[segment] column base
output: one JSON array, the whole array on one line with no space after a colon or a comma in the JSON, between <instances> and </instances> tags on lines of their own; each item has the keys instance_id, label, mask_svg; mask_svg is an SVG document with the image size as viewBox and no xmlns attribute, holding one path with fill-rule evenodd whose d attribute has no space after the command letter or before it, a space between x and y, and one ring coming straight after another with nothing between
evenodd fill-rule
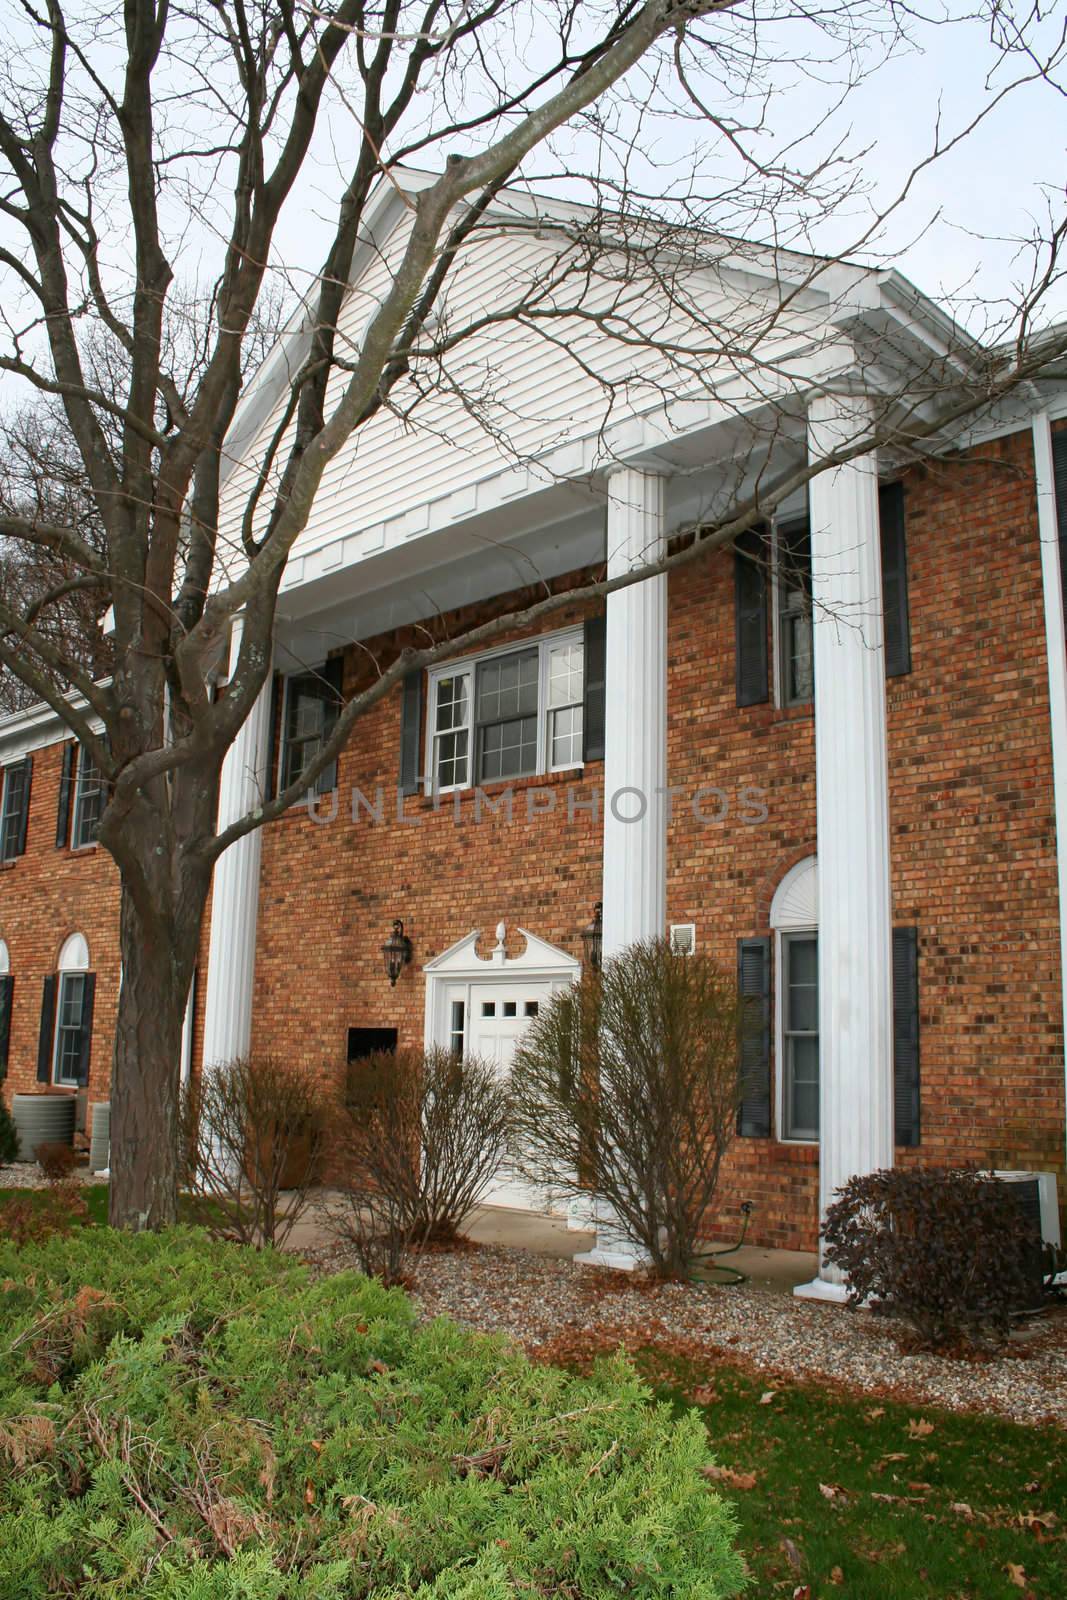
<instances>
[{"instance_id":1,"label":"column base","mask_svg":"<svg viewBox=\"0 0 1067 1600\"><path fill-rule=\"evenodd\" d=\"M633 1248L614 1241L606 1241L602 1246L599 1242L591 1251L579 1253L572 1258L576 1264L594 1266L618 1271L633 1272L644 1270L649 1264L647 1256Z\"/></svg>"},{"instance_id":2,"label":"column base","mask_svg":"<svg viewBox=\"0 0 1067 1600\"><path fill-rule=\"evenodd\" d=\"M837 1304L846 1304L848 1299L848 1290L846 1285L817 1277L810 1282L795 1286L793 1290L794 1297L806 1300Z\"/></svg>"},{"instance_id":3,"label":"column base","mask_svg":"<svg viewBox=\"0 0 1067 1600\"><path fill-rule=\"evenodd\" d=\"M594 1198L588 1223L596 1228L596 1244L592 1250L579 1253L573 1258L576 1263L625 1272L641 1271L650 1265L650 1258L645 1250L629 1237L612 1210L607 1204Z\"/></svg>"}]
</instances>

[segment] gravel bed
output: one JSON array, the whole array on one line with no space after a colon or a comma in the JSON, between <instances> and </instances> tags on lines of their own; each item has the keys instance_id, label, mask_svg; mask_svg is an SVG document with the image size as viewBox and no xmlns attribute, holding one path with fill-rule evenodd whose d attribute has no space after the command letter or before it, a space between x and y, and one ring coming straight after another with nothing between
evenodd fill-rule
<instances>
[{"instance_id":1,"label":"gravel bed","mask_svg":"<svg viewBox=\"0 0 1067 1600\"><path fill-rule=\"evenodd\" d=\"M36 1161L15 1163L8 1165L0 1164L0 1189L42 1189L48 1187L49 1181ZM108 1181L98 1174L89 1172L87 1165L80 1165L72 1170L70 1176L71 1180L87 1184L93 1184Z\"/></svg>"},{"instance_id":2,"label":"gravel bed","mask_svg":"<svg viewBox=\"0 0 1067 1600\"><path fill-rule=\"evenodd\" d=\"M1006 1354L978 1363L924 1354L901 1354L887 1322L836 1306L797 1301L790 1294L747 1286L707 1289L694 1285L637 1283L617 1275L516 1249L479 1246L425 1255L416 1265L414 1291L424 1316L443 1314L480 1331L506 1331L530 1349L574 1337L606 1335L633 1344L667 1341L749 1366L768 1375L768 1384L805 1378L833 1382L854 1391L961 1410L994 1412L1019 1422L1067 1424L1067 1311L1059 1308L1027 1325L1011 1341ZM315 1259L329 1270L352 1264L340 1246L316 1253Z\"/></svg>"}]
</instances>

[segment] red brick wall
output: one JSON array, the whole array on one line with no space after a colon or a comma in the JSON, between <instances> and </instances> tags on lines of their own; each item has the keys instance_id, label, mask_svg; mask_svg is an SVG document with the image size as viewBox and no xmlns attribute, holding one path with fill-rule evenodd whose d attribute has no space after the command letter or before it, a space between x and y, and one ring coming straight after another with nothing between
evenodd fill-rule
<instances>
[{"instance_id":1,"label":"red brick wall","mask_svg":"<svg viewBox=\"0 0 1067 1600\"><path fill-rule=\"evenodd\" d=\"M1028 431L961 458L912 470L905 483L913 671L888 685L894 922L919 928L923 1143L902 1160L970 1160L1063 1169L1064 1079L1050 746L1040 564ZM420 967L472 929L521 924L580 958L580 934L600 893L600 829L586 811L566 822L566 776L557 780L557 812L528 818L518 782L513 817L473 821L471 795L462 798L460 822L420 798L405 802L418 826L373 825L346 814L353 787L396 801L400 710L398 693L366 715L339 764L341 815L322 825L297 809L264 833L253 1042L327 1074L342 1070L348 1026L396 1026L404 1043L422 1039L424 996ZM737 938L768 932L770 899L785 870L815 849L814 747L811 708L735 707L732 564L723 558L691 564L670 579L668 776L690 796L704 784L722 791L730 810L722 821L699 825L686 799L677 802L669 837L668 915L672 922L695 922L698 944L733 970ZM117 974L116 871L101 851L75 855L53 848L59 746L36 753L27 856L0 871L0 925L16 975L9 1088L34 1087L41 984L69 931L86 934L98 976L91 1098L102 1096L111 1049ZM815 1238L817 1151L768 1139L737 1141L725 1169L718 1232L731 1233L742 1198L757 1202L751 1237L772 1245L809 1247ZM379 949L399 915L414 944L414 963L390 990ZM349 692L372 670L364 649L348 651L345 682ZM506 606L504 599L437 623L444 635ZM762 789L767 820L744 822L744 789ZM411 636L400 634L369 646L384 661ZM206 961L201 959L196 1042L202 1033ZM552 629L582 620L574 606L550 620ZM589 764L582 782L600 785L601 764Z\"/></svg>"},{"instance_id":2,"label":"red brick wall","mask_svg":"<svg viewBox=\"0 0 1067 1600\"><path fill-rule=\"evenodd\" d=\"M906 486L913 671L888 685L894 922L919 929L924 1144L904 1160L961 1159L1063 1167L1063 1055L1043 613L1029 433L983 447L979 457L910 472ZM339 1069L348 1026L396 1026L404 1043L422 1039L424 992L419 967L472 929L522 924L580 957L579 933L598 894L599 833L586 816L567 827L561 813L527 822L517 783L515 820L472 823L469 794L460 824L421 801L407 803L421 827L373 826L342 817L322 827L295 811L264 838L253 1045L280 1049L320 1071ZM733 591L729 560L691 564L671 578L669 616L669 779L683 789L669 834L668 919L695 923L698 943L733 970L737 938L766 932L773 889L790 865L816 849L812 711L735 705ZM817 1232L817 1150L771 1139L737 1141L725 1170L720 1234L732 1231L741 1199L757 1202L751 1237L768 1244L810 1248ZM368 715L340 764L340 789L346 806L352 786L395 792L399 737L399 695ZM390 990L379 950L397 914L414 941L414 964ZM730 813L720 822L700 825L687 800L703 784L722 790ZM743 822L745 789L763 790L767 820ZM486 613L480 609L441 622L450 633ZM383 661L405 641L399 637L370 644ZM357 682L359 654L348 653L346 687ZM586 780L600 784L603 769L595 763ZM576 620L563 612L550 627Z\"/></svg>"},{"instance_id":3,"label":"red brick wall","mask_svg":"<svg viewBox=\"0 0 1067 1600\"><path fill-rule=\"evenodd\" d=\"M61 946L72 932L81 932L86 938L96 980L89 1088L89 1101L107 1098L118 987L118 873L108 853L94 846L81 851L55 848L58 795L64 745L56 744L34 751L29 815L25 854L0 866L0 934L7 943L14 984L6 1095L39 1090L36 1075L43 979L55 971Z\"/></svg>"}]
</instances>

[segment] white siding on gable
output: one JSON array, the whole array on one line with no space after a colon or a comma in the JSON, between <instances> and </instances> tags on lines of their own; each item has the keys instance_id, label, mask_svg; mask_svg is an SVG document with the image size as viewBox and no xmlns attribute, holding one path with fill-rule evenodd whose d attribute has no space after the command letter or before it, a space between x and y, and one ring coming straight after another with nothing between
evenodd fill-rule
<instances>
[{"instance_id":1,"label":"white siding on gable","mask_svg":"<svg viewBox=\"0 0 1067 1600\"><path fill-rule=\"evenodd\" d=\"M439 369L425 364L394 390L387 408L361 427L327 468L307 527L294 548L288 585L302 580L301 558L329 547L315 562L314 573L358 561L371 552L414 537L475 508L473 485L496 477L494 499L523 495L562 473L577 476L592 465L593 455L581 445L604 429L693 397L713 398L720 384L755 400L781 386L778 379L744 371L718 354L728 332L764 324L771 301L737 277L726 288L708 271L686 271L660 286L619 257L591 275L558 233L493 229L469 240L450 281L436 335L485 323L445 355ZM342 355L354 358L373 312L386 294L407 233L406 221L394 229L349 294L339 323ZM243 463L230 473L221 518L232 549L240 551L239 525L256 463L284 413L284 393ZM808 354L826 314L791 309L761 350L762 360L781 367ZM286 455L282 449L255 521L261 531ZM549 320L538 311L567 309L578 301L585 316ZM532 311L528 320L492 321L523 301ZM674 359L642 342L642 337L682 347ZM338 372L331 381L328 404L335 404L349 375ZM428 509L452 496L442 517ZM562 451L549 465L540 458Z\"/></svg>"}]
</instances>

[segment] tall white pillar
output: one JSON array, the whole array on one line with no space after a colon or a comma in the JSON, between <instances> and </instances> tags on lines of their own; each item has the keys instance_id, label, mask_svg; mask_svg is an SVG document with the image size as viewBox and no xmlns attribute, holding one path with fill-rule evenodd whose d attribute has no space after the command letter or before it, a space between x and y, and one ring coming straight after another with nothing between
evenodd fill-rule
<instances>
[{"instance_id":1,"label":"tall white pillar","mask_svg":"<svg viewBox=\"0 0 1067 1600\"><path fill-rule=\"evenodd\" d=\"M877 471L870 453L815 477L810 486L812 557L818 863L820 1083L819 1217L823 1216L839 1186L853 1176L892 1166L894 1156L889 825L885 682ZM868 401L851 397L825 396L814 400L809 410L809 453L813 462L862 437L871 427ZM818 1280L797 1292L820 1298L844 1298L839 1272L822 1263Z\"/></svg>"},{"instance_id":2,"label":"tall white pillar","mask_svg":"<svg viewBox=\"0 0 1067 1600\"><path fill-rule=\"evenodd\" d=\"M1039 539L1040 540L1047 655L1058 883L1062 1011L1067 1019L1067 647L1057 511L1050 417L1044 412L1034 416L1032 423Z\"/></svg>"},{"instance_id":3,"label":"tall white pillar","mask_svg":"<svg viewBox=\"0 0 1067 1600\"><path fill-rule=\"evenodd\" d=\"M236 841L221 856L215 868L212 896L203 1057L205 1068L246 1055L250 1044L261 847L261 833L257 828ZM257 699L225 758L221 776L218 826L223 829L262 802L266 785L271 695L269 682ZM241 619L234 622L231 638L230 672L236 667L241 637Z\"/></svg>"},{"instance_id":4,"label":"tall white pillar","mask_svg":"<svg viewBox=\"0 0 1067 1600\"><path fill-rule=\"evenodd\" d=\"M660 575L610 594L607 602L603 857L603 926L602 957L605 961L636 941L664 935L666 919L667 722L667 577ZM661 474L633 467L613 471L608 483L607 566L609 579L661 558L665 549L665 483ZM641 1263L639 1248L627 1237L609 1208L597 1203L597 1248L577 1259L629 1271Z\"/></svg>"}]
</instances>

